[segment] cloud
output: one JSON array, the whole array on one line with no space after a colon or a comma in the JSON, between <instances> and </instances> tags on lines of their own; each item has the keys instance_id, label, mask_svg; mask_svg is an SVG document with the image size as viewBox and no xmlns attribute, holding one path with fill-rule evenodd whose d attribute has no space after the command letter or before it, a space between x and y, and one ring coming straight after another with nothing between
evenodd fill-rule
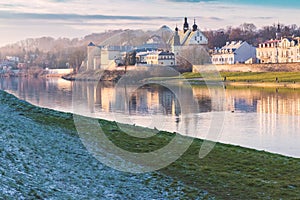
<instances>
[{"instance_id":1,"label":"cloud","mask_svg":"<svg viewBox=\"0 0 300 200\"><path fill-rule=\"evenodd\" d=\"M216 17L210 17L209 19L217 21L223 21L224 19Z\"/></svg>"},{"instance_id":2,"label":"cloud","mask_svg":"<svg viewBox=\"0 0 300 200\"><path fill-rule=\"evenodd\" d=\"M6 11L0 11L0 18L5 19L12 19L10 18L17 19L31 19L62 20L60 19L67 20L81 20L79 19L86 20L93 20L91 19L99 20L103 19L104 20L153 20L167 20L172 21L180 19L177 17L171 17L151 16L136 16L124 15L120 16L116 15L90 15L70 14L65 14L45 13L18 13Z\"/></svg>"},{"instance_id":3,"label":"cloud","mask_svg":"<svg viewBox=\"0 0 300 200\"><path fill-rule=\"evenodd\" d=\"M169 0L167 1L174 2L185 2L192 3L207 2L211 2L216 0Z\"/></svg>"},{"instance_id":4,"label":"cloud","mask_svg":"<svg viewBox=\"0 0 300 200\"><path fill-rule=\"evenodd\" d=\"M286 1L274 0L278 4L292 5L296 7L291 8L271 6L271 0L267 0L267 4L260 0L253 0L254 4L249 0L114 0L110 1L88 0L44 0L34 1L12 0L8 2L0 2L0 26L2 31L0 34L0 39L7 40L12 36L21 38L30 36L30 37L42 35L71 36L93 32L100 32L104 30L117 29L145 29L143 30L155 29L165 24L172 28L177 25L181 26L183 21L183 17L187 16L191 25L195 17L197 24L202 30L223 28L227 26L236 26L245 22L251 22L258 26L264 26L279 21L286 24L299 23L299 14L296 8L300 3L296 3L296 0L291 4Z\"/></svg>"},{"instance_id":5,"label":"cloud","mask_svg":"<svg viewBox=\"0 0 300 200\"><path fill-rule=\"evenodd\" d=\"M274 17L261 16L259 17L253 17L253 19L259 19L263 20L274 19Z\"/></svg>"}]
</instances>

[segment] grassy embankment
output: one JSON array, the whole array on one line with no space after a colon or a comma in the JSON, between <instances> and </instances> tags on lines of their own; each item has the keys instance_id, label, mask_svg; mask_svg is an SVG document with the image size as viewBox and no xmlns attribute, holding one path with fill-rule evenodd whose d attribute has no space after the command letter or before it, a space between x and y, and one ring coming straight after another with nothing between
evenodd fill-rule
<instances>
[{"instance_id":1,"label":"grassy embankment","mask_svg":"<svg viewBox=\"0 0 300 200\"><path fill-rule=\"evenodd\" d=\"M238 86L242 86L265 87L275 87L300 88L300 72L220 72L220 76L217 80L224 81L226 85ZM182 75L192 83L196 83L203 82L202 77L208 77L207 80L210 80L209 75L202 75L199 73L185 73ZM212 76L215 77L217 76Z\"/></svg>"},{"instance_id":2,"label":"grassy embankment","mask_svg":"<svg viewBox=\"0 0 300 200\"><path fill-rule=\"evenodd\" d=\"M209 197L216 197L216 199L297 199L300 195L300 159L292 158L230 145L220 144L218 143L212 151L203 159L199 159L198 154L203 140L195 139L192 144L182 157L168 167L160 170L160 172L182 181L188 185L204 190L208 191ZM120 130L115 122L111 122L103 120L98 121L106 135L115 145L132 152L149 152L165 145L174 137L173 133L162 132L150 138L136 138L129 136ZM35 107L23 101L16 103L9 103L14 101L8 100L15 98L6 93L7 103L14 108L24 116L44 125L51 125L64 128L66 132L77 137L72 115L67 113L63 114L58 112L47 109ZM151 130L131 126L132 130L146 132ZM185 192L189 194L190 190Z\"/></svg>"},{"instance_id":3,"label":"grassy embankment","mask_svg":"<svg viewBox=\"0 0 300 200\"><path fill-rule=\"evenodd\" d=\"M300 72L220 72L220 76L223 78L226 77L226 81L246 82L296 82L300 82ZM188 79L202 78L203 77L200 73L196 73L188 72L189 73L184 73L183 76ZM277 77L277 81L276 80Z\"/></svg>"}]
</instances>

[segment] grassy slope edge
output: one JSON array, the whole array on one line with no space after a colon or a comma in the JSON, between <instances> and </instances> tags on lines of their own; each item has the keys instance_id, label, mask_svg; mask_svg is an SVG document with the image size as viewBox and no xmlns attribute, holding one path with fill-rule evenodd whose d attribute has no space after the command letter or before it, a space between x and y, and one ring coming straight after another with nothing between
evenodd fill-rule
<instances>
[{"instance_id":1,"label":"grassy slope edge","mask_svg":"<svg viewBox=\"0 0 300 200\"><path fill-rule=\"evenodd\" d=\"M184 182L189 185L197 188L206 190L217 199L297 199L300 195L300 159L292 158L260 151L253 150L236 146L221 144L218 143L212 151L203 159L198 158L199 150L203 141L195 139L192 144L182 157L172 164L165 168L160 170L161 172ZM0 102L12 107L22 115L45 125L58 126L66 129L68 133L76 135L76 131L71 113L63 113L47 109L35 107L26 102L18 100L13 96L0 90L1 97ZM103 120L99 120L99 124L103 125L103 130L112 141L119 146L135 152L141 151L145 152L155 146L162 146L173 137L172 133L160 132L159 136L151 139L151 141L139 138L135 138L129 137L120 130L115 128L112 132L112 127L115 127L116 123ZM143 149L137 148L137 144L143 147Z\"/></svg>"}]
</instances>

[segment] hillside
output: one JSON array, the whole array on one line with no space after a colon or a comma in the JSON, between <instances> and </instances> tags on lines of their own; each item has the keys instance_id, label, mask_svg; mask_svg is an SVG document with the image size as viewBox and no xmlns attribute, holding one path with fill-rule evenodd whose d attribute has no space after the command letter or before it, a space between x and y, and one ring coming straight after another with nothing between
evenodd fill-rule
<instances>
[{"instance_id":1,"label":"hillside","mask_svg":"<svg viewBox=\"0 0 300 200\"><path fill-rule=\"evenodd\" d=\"M20 58L20 62L25 62L29 67L56 68L63 68L67 66L75 67L79 67L81 63L86 57L86 48L89 43L92 42L97 45L124 45L139 46L144 44L153 37L159 38L157 42L165 45L169 40L173 33L173 32L168 26L164 26L154 31L132 30L112 30L101 33L93 33L82 38L75 38L71 39L67 38L55 38L49 37L33 38L29 38L0 48L0 59L5 59L6 56L15 56Z\"/></svg>"}]
</instances>

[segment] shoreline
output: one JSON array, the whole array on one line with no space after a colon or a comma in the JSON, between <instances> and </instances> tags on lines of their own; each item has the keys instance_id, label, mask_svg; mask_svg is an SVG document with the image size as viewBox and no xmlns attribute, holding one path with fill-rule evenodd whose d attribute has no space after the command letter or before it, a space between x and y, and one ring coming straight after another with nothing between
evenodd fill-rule
<instances>
[{"instance_id":1,"label":"shoreline","mask_svg":"<svg viewBox=\"0 0 300 200\"><path fill-rule=\"evenodd\" d=\"M187 80L190 84L195 85L215 84L220 85L219 83L224 84L224 86L241 87L269 88L273 88L300 89L300 82L294 81L300 79L300 71L297 76L296 80L295 77L287 78L286 77L290 72L236 72L220 72L222 80L209 80L209 77L205 82L203 78L195 73L184 73L183 78L171 77L154 77L151 79L160 81L170 82L178 80ZM125 73L125 71L118 70L114 71L107 71L103 72L95 70L97 71L89 71L79 74L70 74L60 77L68 81L109 81L115 84ZM256 77L258 73L259 74L264 73L265 81ZM277 78L277 74L275 73L279 73L279 76L285 76L283 80L281 80L281 77ZM229 74L227 73L234 74L234 76L229 77L225 75ZM247 78L245 78L239 76L247 74ZM138 74L142 72L137 71ZM298 72L291 72L294 73L298 73ZM192 76L196 75L196 77Z\"/></svg>"},{"instance_id":2,"label":"shoreline","mask_svg":"<svg viewBox=\"0 0 300 200\"><path fill-rule=\"evenodd\" d=\"M266 88L282 88L295 89L299 89L300 87L300 83L282 82L277 83L271 82L244 82L240 81L242 82L225 82L223 83L227 86L244 87L249 87Z\"/></svg>"},{"instance_id":3,"label":"shoreline","mask_svg":"<svg viewBox=\"0 0 300 200\"><path fill-rule=\"evenodd\" d=\"M199 159L198 152L204 140L194 139L192 144L182 157L167 167L160 170L159 171L167 175L182 181L188 185L194 187L207 190L209 194L221 199L230 197L234 199L239 198L294 198L300 195L300 186L299 182L300 174L300 159L262 151L232 145L217 143L214 149L204 159ZM78 137L74 125L72 114L68 113L64 113L48 109L36 107L26 102L19 100L12 95L1 91L7 99L6 104L22 113L22 116L29 118L41 124L58 127L65 128L70 132L73 137ZM174 134L162 131L160 131L160 137L147 141L130 137L115 127L113 132L111 128L116 123L105 120L99 120L99 124L103 124L103 129L107 135L112 141L119 146L135 152L146 151L150 151L149 141L153 145L161 145L172 138ZM149 130L145 128L138 128L144 131ZM134 129L134 126L127 125L128 127ZM137 148L136 144L143 148ZM284 173L284 176L279 175Z\"/></svg>"}]
</instances>

